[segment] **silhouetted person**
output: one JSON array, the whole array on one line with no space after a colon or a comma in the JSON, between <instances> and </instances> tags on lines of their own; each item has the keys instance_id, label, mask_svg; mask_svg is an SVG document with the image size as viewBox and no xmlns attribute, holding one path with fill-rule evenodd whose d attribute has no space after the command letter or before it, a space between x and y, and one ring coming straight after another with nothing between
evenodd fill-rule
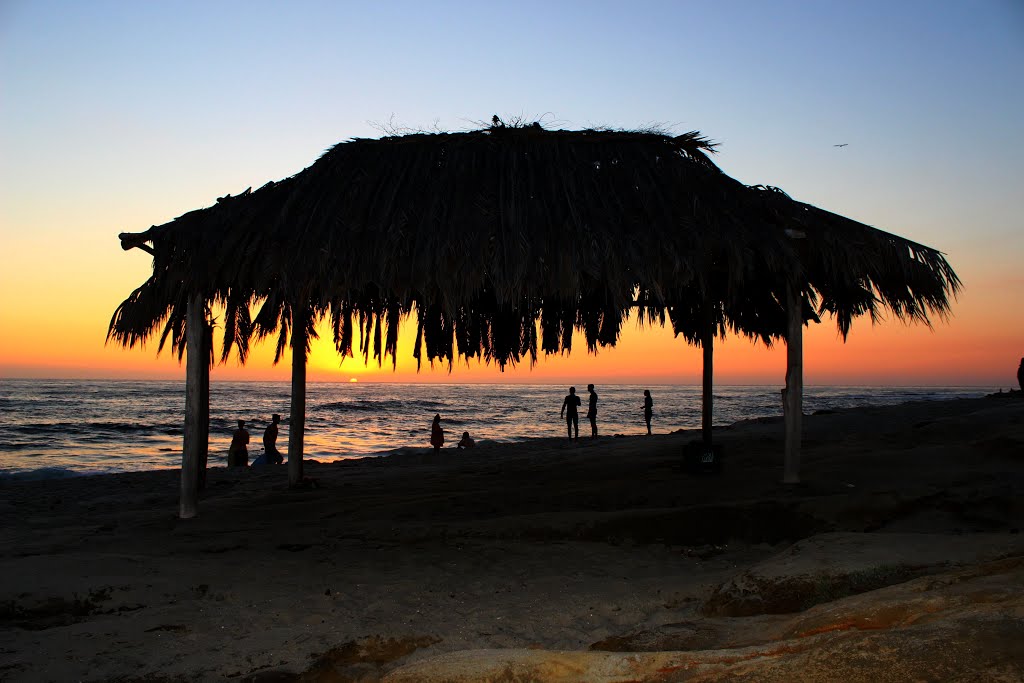
<instances>
[{"instance_id":1,"label":"silhouetted person","mask_svg":"<svg viewBox=\"0 0 1024 683\"><path fill-rule=\"evenodd\" d=\"M574 437L573 432L575 428L575 439L578 439L579 424L578 419L578 408L581 404L581 399L575 394L575 387L570 387L569 393L564 399L560 415L567 420L568 437L571 441Z\"/></svg>"},{"instance_id":2,"label":"silhouetted person","mask_svg":"<svg viewBox=\"0 0 1024 683\"><path fill-rule=\"evenodd\" d=\"M444 433L440 424L441 418L439 414L436 414L432 422L430 442L434 449L435 454L438 453L444 442Z\"/></svg>"},{"instance_id":3,"label":"silhouetted person","mask_svg":"<svg viewBox=\"0 0 1024 683\"><path fill-rule=\"evenodd\" d=\"M465 431L462 436L462 438L457 445L457 449L470 448L475 447L475 442L470 436L468 431Z\"/></svg>"},{"instance_id":4,"label":"silhouetted person","mask_svg":"<svg viewBox=\"0 0 1024 683\"><path fill-rule=\"evenodd\" d=\"M233 433L231 442L228 453L228 467L244 467L248 466L248 459L247 446L250 441L250 435L246 429L244 420L237 420L238 428Z\"/></svg>"},{"instance_id":5,"label":"silhouetted person","mask_svg":"<svg viewBox=\"0 0 1024 683\"><path fill-rule=\"evenodd\" d=\"M265 452L265 464L283 464L283 457L276 447L276 443L279 431L280 414L273 414L271 423L266 429L263 436L263 441Z\"/></svg>"},{"instance_id":6,"label":"silhouetted person","mask_svg":"<svg viewBox=\"0 0 1024 683\"><path fill-rule=\"evenodd\" d=\"M649 390L644 390L644 403L643 407L644 413L644 417L647 429L648 436L652 433L651 428L651 422L653 411L653 400Z\"/></svg>"},{"instance_id":7,"label":"silhouetted person","mask_svg":"<svg viewBox=\"0 0 1024 683\"><path fill-rule=\"evenodd\" d=\"M1017 372L1017 377L1018 381L1021 391L1024 391L1024 358L1022 358L1019 366Z\"/></svg>"},{"instance_id":8,"label":"silhouetted person","mask_svg":"<svg viewBox=\"0 0 1024 683\"><path fill-rule=\"evenodd\" d=\"M596 437L598 433L596 424L598 396L594 388L594 384L588 384L589 402L587 417L590 421L592 433L592 438Z\"/></svg>"}]
</instances>

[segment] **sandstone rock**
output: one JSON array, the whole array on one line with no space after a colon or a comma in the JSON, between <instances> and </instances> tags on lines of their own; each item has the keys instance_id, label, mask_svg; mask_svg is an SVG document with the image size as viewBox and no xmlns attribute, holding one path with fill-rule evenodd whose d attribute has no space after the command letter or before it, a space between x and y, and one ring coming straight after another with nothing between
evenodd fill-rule
<instances>
[{"instance_id":1,"label":"sandstone rock","mask_svg":"<svg viewBox=\"0 0 1024 683\"><path fill-rule=\"evenodd\" d=\"M701 608L704 615L732 617L800 612L814 605L900 583L924 575L971 563L992 559L1024 550L1024 539L1002 534L978 534L955 536L934 534L860 533L843 532L817 535L794 544L781 553L741 572L717 588Z\"/></svg>"},{"instance_id":2,"label":"sandstone rock","mask_svg":"<svg viewBox=\"0 0 1024 683\"><path fill-rule=\"evenodd\" d=\"M383 677L387 683L457 683L542 681L553 683L583 682L599 683L747 681L763 683L842 680L846 683L879 683L910 681L1024 681L1024 608L1024 557L1016 557L928 577L818 606L798 615L709 620L667 625L661 635L697 634L703 623L721 639L720 644L761 638L766 641L752 646L665 652L581 652L526 650L479 650L448 653L402 666ZM653 632L646 632L647 644L668 643Z\"/></svg>"}]
</instances>

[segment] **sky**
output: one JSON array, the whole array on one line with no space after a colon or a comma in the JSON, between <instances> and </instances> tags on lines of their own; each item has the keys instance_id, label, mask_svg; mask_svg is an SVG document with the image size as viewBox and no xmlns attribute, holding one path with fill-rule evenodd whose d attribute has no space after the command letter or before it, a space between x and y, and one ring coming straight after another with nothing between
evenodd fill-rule
<instances>
[{"instance_id":1,"label":"sky","mask_svg":"<svg viewBox=\"0 0 1024 683\"><path fill-rule=\"evenodd\" d=\"M687 1L463 3L455 2L67 2L0 0L0 378L183 378L184 366L154 343L130 351L104 342L115 307L148 277L152 260L140 250L121 251L118 232L138 232L247 188L291 176L339 141L406 130L470 130L498 116L541 122L546 128L660 128L673 134L697 129L720 145L715 162L744 183L776 185L798 199L942 250L965 285L948 318L930 327L859 319L844 343L830 317L806 329L804 369L807 384L1013 386L1024 343L1024 7L1020 0L812 2ZM327 333L309 358L312 381L699 383L702 353L662 328L639 328L630 320L617 347L590 355L579 338L573 351L502 371L476 362L416 369L408 334L400 340L398 368L336 357ZM715 347L715 381L730 384L784 384L785 350L730 336ZM272 364L272 344L265 345L242 367L234 357L213 369L212 381L288 379L291 363Z\"/></svg>"}]
</instances>

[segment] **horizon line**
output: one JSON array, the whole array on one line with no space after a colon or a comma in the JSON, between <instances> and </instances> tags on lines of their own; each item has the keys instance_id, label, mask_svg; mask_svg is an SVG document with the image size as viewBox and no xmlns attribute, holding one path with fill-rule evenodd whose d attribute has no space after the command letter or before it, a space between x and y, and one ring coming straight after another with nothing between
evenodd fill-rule
<instances>
[{"instance_id":1,"label":"horizon line","mask_svg":"<svg viewBox=\"0 0 1024 683\"><path fill-rule=\"evenodd\" d=\"M478 380L454 381L432 381L361 379L354 381L347 379L325 380L308 380L306 384L337 384L341 385L362 384L478 385L490 385L559 386L573 383L563 380L541 381L500 381ZM962 388L1002 390L999 384L990 382L978 383L886 383L804 382L804 387L910 388ZM93 381L116 382L165 382L184 383L186 378L120 377L15 377L0 376L0 382L9 381L30 382L34 381L53 382L89 382ZM593 382L597 386L673 386L702 387L701 381L679 382L659 380L650 382L638 381L615 381ZM246 383L270 383L291 384L291 379L211 379L211 384ZM784 382L735 382L723 381L714 383L712 387L747 387L784 386Z\"/></svg>"}]
</instances>

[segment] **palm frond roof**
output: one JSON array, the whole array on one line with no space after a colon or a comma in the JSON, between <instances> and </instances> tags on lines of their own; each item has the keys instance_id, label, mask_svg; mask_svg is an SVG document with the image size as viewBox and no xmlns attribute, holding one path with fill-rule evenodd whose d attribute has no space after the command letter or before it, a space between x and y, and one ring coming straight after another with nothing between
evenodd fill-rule
<instances>
[{"instance_id":1,"label":"palm frond roof","mask_svg":"<svg viewBox=\"0 0 1024 683\"><path fill-rule=\"evenodd\" d=\"M945 315L960 283L941 253L760 187L750 188L724 174L709 158L715 147L696 131L675 137L654 131L546 130L538 125L506 126L497 121L489 128L463 133L425 133L341 142L297 175L218 202L141 233L121 234L123 248L142 247L154 255L153 275L116 310L107 337L131 347L163 329L162 339L181 345L186 298L193 292L225 306L225 356L233 344L245 355L249 338L279 331L282 351L293 306L307 306L316 318L330 315L339 352L350 353L358 330L364 355L393 356L399 322L415 311L419 334L415 354L450 361L458 354L504 364L570 348L572 330L582 330L590 348L615 342L624 319L636 310L649 321L671 321L676 331L694 342L710 324L771 342L785 331L785 288L795 280L806 296L806 318L830 311L845 335L853 316L889 308L898 316L927 322L929 312ZM261 306L251 321L248 309Z\"/></svg>"}]
</instances>

